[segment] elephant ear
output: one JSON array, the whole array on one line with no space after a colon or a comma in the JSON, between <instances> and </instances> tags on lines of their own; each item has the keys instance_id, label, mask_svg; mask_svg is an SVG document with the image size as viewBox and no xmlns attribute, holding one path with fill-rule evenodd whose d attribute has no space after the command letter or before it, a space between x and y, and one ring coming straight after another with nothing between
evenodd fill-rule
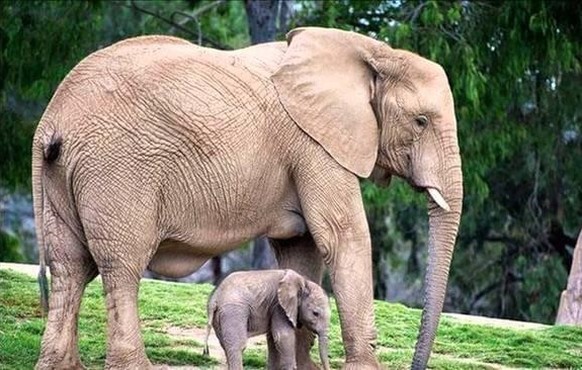
<instances>
[{"instance_id":1,"label":"elephant ear","mask_svg":"<svg viewBox=\"0 0 582 370\"><path fill-rule=\"evenodd\" d=\"M277 294L278 301L284 312L295 329L297 327L298 319L298 311L300 296L304 288L305 283L303 278L297 273L292 270L285 270L285 272L279 283Z\"/></svg>"},{"instance_id":2,"label":"elephant ear","mask_svg":"<svg viewBox=\"0 0 582 370\"><path fill-rule=\"evenodd\" d=\"M300 128L321 145L341 166L361 177L368 177L372 171L377 157L379 134L378 124L371 103L373 98L375 75L372 58L376 49L388 46L371 38L351 32L313 27L294 29L287 34L288 48L278 69L271 78L277 91L280 100L287 112Z\"/></svg>"}]
</instances>

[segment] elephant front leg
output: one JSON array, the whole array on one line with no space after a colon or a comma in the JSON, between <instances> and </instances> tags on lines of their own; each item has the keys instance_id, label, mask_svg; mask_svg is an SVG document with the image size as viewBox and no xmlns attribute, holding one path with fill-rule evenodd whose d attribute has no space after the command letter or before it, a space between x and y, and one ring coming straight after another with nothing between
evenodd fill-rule
<instances>
[{"instance_id":1,"label":"elephant front leg","mask_svg":"<svg viewBox=\"0 0 582 370\"><path fill-rule=\"evenodd\" d=\"M324 263L321 254L317 248L315 243L310 234L286 240L269 240L272 246L280 268L283 269L291 269L297 272L315 282L321 285L324 269ZM320 368L313 361L310 356L310 351L314 342L314 334L306 328L296 329L296 356L297 368L311 370Z\"/></svg>"},{"instance_id":2,"label":"elephant front leg","mask_svg":"<svg viewBox=\"0 0 582 370\"><path fill-rule=\"evenodd\" d=\"M276 333L267 333L268 349L268 369L289 370L304 369L301 365L296 364L295 350L296 340L295 334L293 330L288 330L288 331Z\"/></svg>"},{"instance_id":3,"label":"elephant front leg","mask_svg":"<svg viewBox=\"0 0 582 370\"><path fill-rule=\"evenodd\" d=\"M316 175L302 176L311 181L297 184L305 220L325 263L329 269L339 314L346 357L345 368L372 369L380 368L374 353L376 333L374 324L372 265L370 236L358 182L356 177L340 169L335 172L328 169L326 173L326 181L341 187L341 197L337 196L338 190L321 186Z\"/></svg>"},{"instance_id":4,"label":"elephant front leg","mask_svg":"<svg viewBox=\"0 0 582 370\"><path fill-rule=\"evenodd\" d=\"M271 319L270 331L267 333L268 347L268 369L275 369L286 370L305 369L302 366L297 364L296 355L296 336L294 328L290 324L288 319L282 310L276 310Z\"/></svg>"},{"instance_id":5,"label":"elephant front leg","mask_svg":"<svg viewBox=\"0 0 582 370\"><path fill-rule=\"evenodd\" d=\"M372 265L369 238L341 242L338 246L334 257L329 261L331 280L337 303L342 332L342 337L346 353L345 369L361 369L368 368L375 369L379 368L374 352L376 337L376 331L374 325Z\"/></svg>"}]
</instances>

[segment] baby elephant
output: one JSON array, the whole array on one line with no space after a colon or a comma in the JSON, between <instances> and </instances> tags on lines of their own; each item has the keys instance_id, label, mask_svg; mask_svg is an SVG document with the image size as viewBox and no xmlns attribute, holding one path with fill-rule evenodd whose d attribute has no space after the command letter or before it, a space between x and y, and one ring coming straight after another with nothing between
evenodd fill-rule
<instances>
[{"instance_id":1,"label":"baby elephant","mask_svg":"<svg viewBox=\"0 0 582 370\"><path fill-rule=\"evenodd\" d=\"M229 369L243 369L242 353L246 346L247 338L256 335L267 333L268 345L268 369L296 369L295 346L295 329L304 326L318 335L320 358L325 369L329 369L328 354L328 333L330 314L328 297L321 287L292 270L262 270L231 273L215 290L208 301L208 319L204 353L208 355L208 338L212 325L225 352Z\"/></svg>"}]
</instances>

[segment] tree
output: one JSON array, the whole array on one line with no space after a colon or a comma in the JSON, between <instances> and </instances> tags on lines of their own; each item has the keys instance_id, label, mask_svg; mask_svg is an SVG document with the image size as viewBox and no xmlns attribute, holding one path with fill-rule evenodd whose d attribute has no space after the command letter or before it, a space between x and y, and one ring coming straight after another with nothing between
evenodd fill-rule
<instances>
[{"instance_id":1,"label":"tree","mask_svg":"<svg viewBox=\"0 0 582 370\"><path fill-rule=\"evenodd\" d=\"M289 19L292 14L294 0L245 0L245 6L249 28L249 32L252 44L257 44L267 42L274 41L277 35L287 31L287 24Z\"/></svg>"}]
</instances>

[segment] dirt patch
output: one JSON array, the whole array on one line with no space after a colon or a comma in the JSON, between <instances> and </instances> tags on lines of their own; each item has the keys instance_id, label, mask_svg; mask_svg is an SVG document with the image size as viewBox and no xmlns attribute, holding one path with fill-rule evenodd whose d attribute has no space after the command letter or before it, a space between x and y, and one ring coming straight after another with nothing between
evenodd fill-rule
<instances>
[{"instance_id":1,"label":"dirt patch","mask_svg":"<svg viewBox=\"0 0 582 370\"><path fill-rule=\"evenodd\" d=\"M186 328L171 326L165 329L169 336L181 339L194 339L203 345L206 333L206 328ZM212 329L208 342L210 356L219 362L220 364L218 368L222 369L226 369L226 359L225 354L213 330ZM266 354L267 348L267 344L266 335L259 335L248 339L246 349L255 349L264 351ZM190 370L197 369L196 367L180 366L173 366L169 369L176 370Z\"/></svg>"}]
</instances>

